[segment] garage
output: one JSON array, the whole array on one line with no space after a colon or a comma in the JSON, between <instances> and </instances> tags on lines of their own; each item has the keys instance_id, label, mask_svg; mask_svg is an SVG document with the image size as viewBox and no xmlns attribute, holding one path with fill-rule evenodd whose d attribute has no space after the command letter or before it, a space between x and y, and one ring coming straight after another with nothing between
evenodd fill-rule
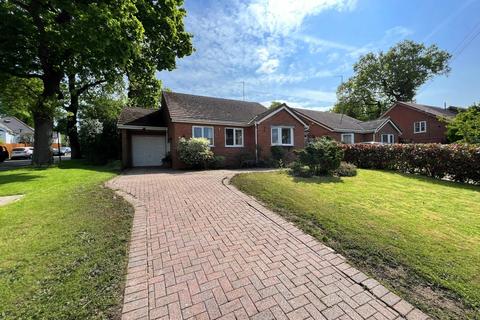
<instances>
[{"instance_id":1,"label":"garage","mask_svg":"<svg viewBox=\"0 0 480 320\"><path fill-rule=\"evenodd\" d=\"M144 135L133 134L131 137L131 152L132 166L135 167L158 166L162 166L162 160L166 155L166 135Z\"/></svg>"}]
</instances>

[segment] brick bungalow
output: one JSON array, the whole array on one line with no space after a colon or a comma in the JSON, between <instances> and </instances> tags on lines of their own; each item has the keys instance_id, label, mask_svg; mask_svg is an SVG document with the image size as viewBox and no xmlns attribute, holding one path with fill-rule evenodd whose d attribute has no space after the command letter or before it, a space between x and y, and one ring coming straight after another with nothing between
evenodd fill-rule
<instances>
[{"instance_id":1,"label":"brick bungalow","mask_svg":"<svg viewBox=\"0 0 480 320\"><path fill-rule=\"evenodd\" d=\"M203 137L210 140L212 151L217 155L225 156L227 166L239 166L240 159L263 160L270 158L271 146L282 146L289 150L304 147L306 140L313 137L328 136L345 143L367 142L374 141L389 143L397 142L401 132L395 124L388 118L365 122L333 113L291 108L284 104L276 109L268 109L259 103L225 99L170 92L163 92L161 109L124 108L117 123L122 139L122 162L124 167L151 166L160 166L166 155L171 154L172 168L183 168L177 154L177 143L180 138Z\"/></svg>"},{"instance_id":2,"label":"brick bungalow","mask_svg":"<svg viewBox=\"0 0 480 320\"><path fill-rule=\"evenodd\" d=\"M388 118L392 119L394 123L398 125L402 132L400 142L405 143L446 143L446 124L438 119L443 118L451 119L457 114L452 108L442 108L406 102L396 102L392 107L383 114L381 118Z\"/></svg>"},{"instance_id":3,"label":"brick bungalow","mask_svg":"<svg viewBox=\"0 0 480 320\"><path fill-rule=\"evenodd\" d=\"M327 136L344 143L360 143L373 142L386 143L390 144L399 142L399 137L402 133L396 124L389 118L385 118L369 121L361 121L345 115L331 112L324 112L306 109L296 109L292 109L308 124L307 137L311 138Z\"/></svg>"}]
</instances>

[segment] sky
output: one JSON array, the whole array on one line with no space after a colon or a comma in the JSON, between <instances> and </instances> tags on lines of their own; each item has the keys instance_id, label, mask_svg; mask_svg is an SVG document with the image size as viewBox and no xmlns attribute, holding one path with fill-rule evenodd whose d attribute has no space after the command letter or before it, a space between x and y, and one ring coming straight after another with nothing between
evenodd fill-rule
<instances>
[{"instance_id":1,"label":"sky","mask_svg":"<svg viewBox=\"0 0 480 320\"><path fill-rule=\"evenodd\" d=\"M185 22L186 30L192 34L195 51L192 55L178 60L176 69L172 71L163 71L157 74L165 87L177 92L226 98L254 101L269 105L271 101L286 102L289 106L323 110L329 110L336 102L336 89L342 80L347 80L353 73L353 65L364 53L385 51L400 41L408 39L428 45L434 44L454 55L450 63L451 69L449 76L438 76L421 87L415 99L419 103L437 106L449 105L468 106L480 100L480 0L221 0L186 0L184 6L187 11Z\"/></svg>"}]
</instances>

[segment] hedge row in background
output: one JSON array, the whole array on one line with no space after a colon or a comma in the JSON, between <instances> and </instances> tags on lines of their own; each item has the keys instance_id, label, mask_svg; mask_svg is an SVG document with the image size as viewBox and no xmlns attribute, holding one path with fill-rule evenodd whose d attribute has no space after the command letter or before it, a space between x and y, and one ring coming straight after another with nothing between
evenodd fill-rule
<instances>
[{"instance_id":1,"label":"hedge row in background","mask_svg":"<svg viewBox=\"0 0 480 320\"><path fill-rule=\"evenodd\" d=\"M395 170L407 173L414 173L437 178L448 178L456 181L480 184L480 146L476 145L456 144L445 145L437 144L405 144L383 145L354 144L356 145L344 145L344 160L361 168L374 169L382 169Z\"/></svg>"}]
</instances>

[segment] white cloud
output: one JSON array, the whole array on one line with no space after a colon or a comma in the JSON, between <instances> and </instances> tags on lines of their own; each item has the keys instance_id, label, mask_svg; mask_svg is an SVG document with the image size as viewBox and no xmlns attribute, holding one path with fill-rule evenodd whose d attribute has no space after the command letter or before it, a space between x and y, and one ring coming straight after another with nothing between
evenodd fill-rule
<instances>
[{"instance_id":1,"label":"white cloud","mask_svg":"<svg viewBox=\"0 0 480 320\"><path fill-rule=\"evenodd\" d=\"M264 61L261 65L256 71L257 73L270 74L276 71L280 63L278 59L267 59L269 60Z\"/></svg>"},{"instance_id":2,"label":"white cloud","mask_svg":"<svg viewBox=\"0 0 480 320\"><path fill-rule=\"evenodd\" d=\"M384 36L377 41L361 45L353 45L338 40L334 37L330 40L324 39L301 28L308 18L328 10L347 11L355 9L355 0L230 0L227 2L219 1L204 10L188 10L186 21L186 29L194 34L193 40L196 51L190 56L179 60L177 69L172 72L161 72L158 77L163 80L165 86L181 92L232 98L242 98L242 86L241 82L245 82L247 99L254 101L268 101L281 99L297 107L319 107L332 104L336 101L335 88L339 83L338 75L344 75L346 79L358 55L393 44L392 39L407 35L410 30L398 26L386 31ZM319 90L305 89L314 88Z\"/></svg>"},{"instance_id":3,"label":"white cloud","mask_svg":"<svg viewBox=\"0 0 480 320\"><path fill-rule=\"evenodd\" d=\"M262 31L277 34L285 35L298 29L302 24L305 18L309 16L313 16L330 9L341 11L346 10L353 10L356 4L356 0L255 0L247 6L247 20L254 19Z\"/></svg>"},{"instance_id":4,"label":"white cloud","mask_svg":"<svg viewBox=\"0 0 480 320\"><path fill-rule=\"evenodd\" d=\"M317 52L322 51L326 49L338 49L350 52L352 52L359 49L357 47L333 41L323 39L307 35L295 35L294 37L299 40L304 42L310 45L310 50L313 52Z\"/></svg>"}]
</instances>

